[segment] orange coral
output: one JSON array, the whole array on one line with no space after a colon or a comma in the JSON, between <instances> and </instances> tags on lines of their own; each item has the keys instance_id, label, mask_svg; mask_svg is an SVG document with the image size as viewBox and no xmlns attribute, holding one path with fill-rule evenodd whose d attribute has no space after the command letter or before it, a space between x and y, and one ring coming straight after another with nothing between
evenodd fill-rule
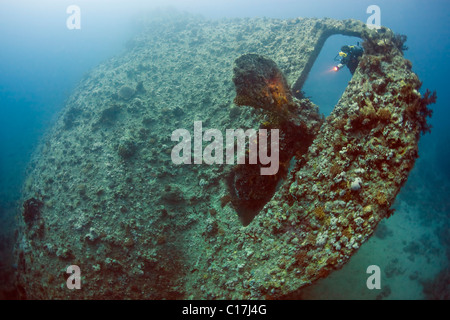
<instances>
[{"instance_id":1,"label":"orange coral","mask_svg":"<svg viewBox=\"0 0 450 320\"><path fill-rule=\"evenodd\" d=\"M342 201L348 202L352 199L352 195L350 191L347 191L342 198L344 200Z\"/></svg>"},{"instance_id":2,"label":"orange coral","mask_svg":"<svg viewBox=\"0 0 450 320\"><path fill-rule=\"evenodd\" d=\"M247 96L243 95L237 95L234 100L234 103L238 106L247 106L252 105L253 101L252 99Z\"/></svg>"},{"instance_id":3,"label":"orange coral","mask_svg":"<svg viewBox=\"0 0 450 320\"><path fill-rule=\"evenodd\" d=\"M350 240L352 235L352 231L351 227L349 227L345 229L342 232L342 236L344 236L348 239Z\"/></svg>"},{"instance_id":4,"label":"orange coral","mask_svg":"<svg viewBox=\"0 0 450 320\"><path fill-rule=\"evenodd\" d=\"M331 270L330 270L327 268L321 268L317 273L318 278L326 278L329 274Z\"/></svg>"},{"instance_id":5,"label":"orange coral","mask_svg":"<svg viewBox=\"0 0 450 320\"><path fill-rule=\"evenodd\" d=\"M306 269L306 273L310 279L311 278L314 277L317 273L317 271L315 267L313 266L311 266Z\"/></svg>"},{"instance_id":6,"label":"orange coral","mask_svg":"<svg viewBox=\"0 0 450 320\"><path fill-rule=\"evenodd\" d=\"M390 122L391 118L391 112L386 108L380 108L377 112L376 114L380 121L385 122Z\"/></svg>"},{"instance_id":7,"label":"orange coral","mask_svg":"<svg viewBox=\"0 0 450 320\"><path fill-rule=\"evenodd\" d=\"M328 264L326 265L335 265L339 262L338 261L339 256L337 254L336 256L332 256L329 258L328 258L326 263Z\"/></svg>"},{"instance_id":8,"label":"orange coral","mask_svg":"<svg viewBox=\"0 0 450 320\"><path fill-rule=\"evenodd\" d=\"M273 100L275 104L275 105L278 109L282 109L286 108L288 103L289 103L288 92L284 85L282 81L278 77L268 81L267 86L269 93L270 91L270 96Z\"/></svg>"},{"instance_id":9,"label":"orange coral","mask_svg":"<svg viewBox=\"0 0 450 320\"><path fill-rule=\"evenodd\" d=\"M343 118L337 118L334 122L334 124L333 122L335 128L340 130L343 131L345 127L345 126L347 123L347 118L345 117L341 117Z\"/></svg>"},{"instance_id":10,"label":"orange coral","mask_svg":"<svg viewBox=\"0 0 450 320\"><path fill-rule=\"evenodd\" d=\"M342 167L336 163L330 168L330 173L332 177L334 177L338 174L342 172Z\"/></svg>"},{"instance_id":11,"label":"orange coral","mask_svg":"<svg viewBox=\"0 0 450 320\"><path fill-rule=\"evenodd\" d=\"M385 193L384 193L380 191L379 191L376 196L376 200L379 205L382 206L388 205L387 204L387 199Z\"/></svg>"},{"instance_id":12,"label":"orange coral","mask_svg":"<svg viewBox=\"0 0 450 320\"><path fill-rule=\"evenodd\" d=\"M324 209L324 207L322 206L318 206L320 207L316 207L313 211L316 217L319 221L323 221L325 219L326 215Z\"/></svg>"},{"instance_id":13,"label":"orange coral","mask_svg":"<svg viewBox=\"0 0 450 320\"><path fill-rule=\"evenodd\" d=\"M299 250L295 256L295 260L297 265L302 266L308 265L307 264L307 251L305 250Z\"/></svg>"}]
</instances>

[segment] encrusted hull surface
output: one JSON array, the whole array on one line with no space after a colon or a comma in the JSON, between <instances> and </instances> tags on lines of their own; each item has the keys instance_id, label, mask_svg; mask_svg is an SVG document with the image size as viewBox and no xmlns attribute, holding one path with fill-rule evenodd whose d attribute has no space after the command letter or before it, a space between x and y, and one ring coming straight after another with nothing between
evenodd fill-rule
<instances>
[{"instance_id":1,"label":"encrusted hull surface","mask_svg":"<svg viewBox=\"0 0 450 320\"><path fill-rule=\"evenodd\" d=\"M390 207L416 161L420 132L426 129L426 100L418 93L420 81L412 71L410 62L403 58L398 37L389 29L371 30L357 20L307 19L278 20L266 19L243 19L212 21L187 16L151 22L147 31L135 39L126 53L99 66L84 78L70 98L56 125L49 131L34 158L24 189L23 201L35 197L42 202L35 217L24 219L17 243L18 281L21 294L26 298L97 299L123 298L132 299L242 299L285 298L344 265L373 232L379 222L391 214ZM176 165L171 162L172 132L180 127L192 130L194 121L203 121L203 128L216 128L224 132L229 128L258 128L261 116L254 108L234 105L235 89L232 81L234 61L244 54L255 53L273 60L283 73L294 94L300 90L325 40L334 33L362 37L365 52L353 77L334 110L318 129L310 147L296 161L293 169L272 198L247 227L242 225L229 199L225 178L231 169L231 165ZM66 290L64 274L69 265L78 265L82 273L82 290Z\"/></svg>"}]
</instances>

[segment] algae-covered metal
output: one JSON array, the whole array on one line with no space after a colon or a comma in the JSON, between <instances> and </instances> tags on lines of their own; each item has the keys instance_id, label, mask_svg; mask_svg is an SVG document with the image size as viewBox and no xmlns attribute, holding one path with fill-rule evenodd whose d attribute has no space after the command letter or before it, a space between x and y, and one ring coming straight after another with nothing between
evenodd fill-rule
<instances>
[{"instance_id":1,"label":"algae-covered metal","mask_svg":"<svg viewBox=\"0 0 450 320\"><path fill-rule=\"evenodd\" d=\"M158 18L149 22L148 29L131 42L127 52L100 65L84 78L68 100L59 120L48 133L33 160L23 193L23 199L40 198L39 223L28 226L23 221L17 243L17 278L21 294L28 298L99 299L116 298L145 299L282 298L341 267L372 234L379 221L391 214L390 207L414 164L420 132L426 130L427 105L435 97L419 95L420 81L411 70L411 63L403 58L400 39L389 29L371 30L357 20L307 19L276 20L272 19L239 19L214 21L188 16ZM247 227L242 226L232 205L225 179L233 168L228 165L174 165L170 157L172 146L171 133L178 128L192 128L193 121L203 121L204 128L214 128L224 132L229 128L258 128L264 115L250 107L239 107L234 104L235 88L232 81L234 61L245 54L257 54L273 60L284 75L293 97L297 97L312 65L326 39L334 33L362 37L365 52L353 77L331 115L314 132L314 137L308 149L297 155L294 168L274 195ZM69 265L79 265L81 272L81 290L70 290L65 287L65 271ZM291 98L299 105L308 105L303 115L308 120L308 114L319 123L316 108L305 99Z\"/></svg>"}]
</instances>

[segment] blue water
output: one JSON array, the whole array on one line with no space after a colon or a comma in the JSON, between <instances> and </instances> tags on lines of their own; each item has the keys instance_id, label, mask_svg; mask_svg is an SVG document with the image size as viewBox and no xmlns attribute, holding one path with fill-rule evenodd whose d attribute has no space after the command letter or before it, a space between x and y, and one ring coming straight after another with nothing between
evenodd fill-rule
<instances>
[{"instance_id":1,"label":"blue water","mask_svg":"<svg viewBox=\"0 0 450 320\"><path fill-rule=\"evenodd\" d=\"M18 197L25 175L25 170L31 154L44 133L52 124L70 93L86 72L108 58L120 54L125 48L127 40L138 30L135 17L141 12L163 5L213 18L232 17L260 17L281 18L308 17L327 17L339 19L356 18L365 22L369 16L365 9L374 2L362 0L340 1L249 0L229 1L86 1L31 1L1 0L0 8L0 217L6 218ZM443 196L442 189L450 186L450 130L448 125L450 116L450 93L448 86L450 47L450 23L448 19L450 1L402 1L380 0L375 3L381 8L381 24L408 36L406 58L412 61L413 69L423 82L423 91L427 88L438 91L438 99L431 122L433 131L422 138L420 148L420 158L413 174L414 182L425 185L427 190L437 195L433 201L450 210L447 197ZM327 72L333 64L333 59L343 42L356 40L339 36L328 40L316 63L304 88L325 114L329 113L343 91L350 76L349 70L342 70L338 75ZM76 3L82 10L82 30L68 30L66 26L66 7ZM442 217L448 217L448 212L443 212Z\"/></svg>"}]
</instances>

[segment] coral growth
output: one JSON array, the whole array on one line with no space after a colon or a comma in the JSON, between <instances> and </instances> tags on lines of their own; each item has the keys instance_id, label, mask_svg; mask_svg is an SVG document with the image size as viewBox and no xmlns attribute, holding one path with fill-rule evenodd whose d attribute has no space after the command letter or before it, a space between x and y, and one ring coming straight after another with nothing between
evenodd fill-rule
<instances>
[{"instance_id":1,"label":"coral growth","mask_svg":"<svg viewBox=\"0 0 450 320\"><path fill-rule=\"evenodd\" d=\"M118 117L119 113L120 113L121 109L119 105L115 104L105 109L101 112L100 117L97 124L102 125L110 125L114 124L114 123Z\"/></svg>"},{"instance_id":2,"label":"coral growth","mask_svg":"<svg viewBox=\"0 0 450 320\"><path fill-rule=\"evenodd\" d=\"M268 111L273 123L287 118L289 114L289 105L292 104L292 98L288 84L284 76L276 64L272 60L256 54L246 54L236 59L235 64L233 81L236 88L235 104L239 106L245 105L263 109Z\"/></svg>"},{"instance_id":3,"label":"coral growth","mask_svg":"<svg viewBox=\"0 0 450 320\"><path fill-rule=\"evenodd\" d=\"M130 158L136 153L137 149L137 145L134 139L123 137L119 142L117 149L118 154L122 159L126 160Z\"/></svg>"},{"instance_id":4,"label":"coral growth","mask_svg":"<svg viewBox=\"0 0 450 320\"><path fill-rule=\"evenodd\" d=\"M35 198L30 198L23 203L23 207L24 209L22 214L25 222L29 228L30 227L31 227L35 221L37 221L40 217L40 211L43 205L43 202Z\"/></svg>"},{"instance_id":5,"label":"coral growth","mask_svg":"<svg viewBox=\"0 0 450 320\"><path fill-rule=\"evenodd\" d=\"M118 93L118 97L126 101L131 99L135 94L136 93L135 90L127 86L122 86ZM141 90L144 88L138 87L139 90Z\"/></svg>"},{"instance_id":6,"label":"coral growth","mask_svg":"<svg viewBox=\"0 0 450 320\"><path fill-rule=\"evenodd\" d=\"M319 221L323 222L326 216L323 206L316 206L313 211L315 216Z\"/></svg>"},{"instance_id":7,"label":"coral growth","mask_svg":"<svg viewBox=\"0 0 450 320\"><path fill-rule=\"evenodd\" d=\"M266 176L260 175L260 163L256 164L238 165L232 170L227 179L228 189L232 198L232 203L239 215L244 225L248 225L256 215L273 195L280 180L286 177L291 159L295 156L300 157L307 150L319 128L322 120L313 105L308 102L302 104L294 102L286 79L276 64L272 60L256 54L246 54L235 60L234 76L233 80L236 90L235 104L240 105L247 105L259 109L263 109L268 119L261 124L259 128L279 130L279 171L273 176Z\"/></svg>"},{"instance_id":8,"label":"coral growth","mask_svg":"<svg viewBox=\"0 0 450 320\"><path fill-rule=\"evenodd\" d=\"M404 99L408 104L405 114L409 119L418 123L419 129L422 134L431 132L431 125L427 122L427 118L432 117L432 110L428 108L428 105L436 103L437 96L435 91L431 93L427 88L426 92L422 98L418 97L414 90L412 88L411 93L406 94Z\"/></svg>"},{"instance_id":9,"label":"coral growth","mask_svg":"<svg viewBox=\"0 0 450 320\"><path fill-rule=\"evenodd\" d=\"M420 82L400 50L401 38L395 39L390 29L370 30L361 21L305 18L288 20L246 19L216 21L177 17L152 22L130 51L101 65L87 76L68 100L67 111L47 136L32 167L23 199L28 199L42 190L46 195L45 207L36 199L26 205L17 240L17 279L21 296L35 299L238 299L282 298L342 267L373 233L380 221L392 212L389 208L407 178L417 156L420 132L429 129L425 121L431 113L423 106L436 100L432 93L419 97ZM215 166L201 165L177 166L170 161L170 131L189 126L200 117L205 120L205 128L249 128L280 129L280 175L261 178L259 165ZM364 39L365 53L335 109L324 123L315 105L301 95L302 86L324 41L331 34L358 35ZM60 290L64 271L72 263L84 266L82 290ZM235 65L236 107L233 103L232 61L242 56ZM235 215L236 211L242 216L249 212L242 227ZM201 178L209 182L200 186Z\"/></svg>"},{"instance_id":10,"label":"coral growth","mask_svg":"<svg viewBox=\"0 0 450 320\"><path fill-rule=\"evenodd\" d=\"M381 206L386 206L388 203L386 196L387 195L383 192L379 191L376 196L376 202Z\"/></svg>"}]
</instances>

